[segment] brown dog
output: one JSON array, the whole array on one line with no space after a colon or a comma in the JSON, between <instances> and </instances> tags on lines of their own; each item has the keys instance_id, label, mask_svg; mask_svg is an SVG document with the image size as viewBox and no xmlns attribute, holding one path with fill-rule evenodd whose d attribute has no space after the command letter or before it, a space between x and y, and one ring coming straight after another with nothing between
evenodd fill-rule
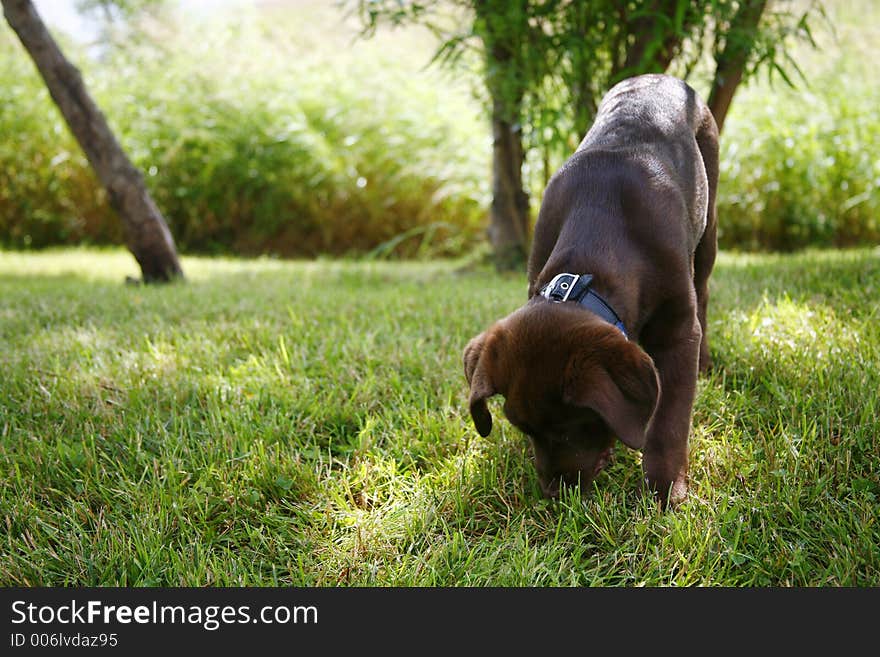
<instances>
[{"instance_id":1,"label":"brown dog","mask_svg":"<svg viewBox=\"0 0 880 657\"><path fill-rule=\"evenodd\" d=\"M716 254L715 196L718 177L718 132L712 113L688 84L666 75L643 75L620 82L603 98L594 124L576 151L548 183L538 218L528 268L528 303L471 340L464 351L464 370L470 386L470 412L479 434L488 436L493 422L485 401L496 393L505 396L504 411L508 419L531 438L541 487L546 496L557 497L561 483L585 487L606 463L616 437L632 449L641 449L645 482L664 504L681 502L687 491L688 439L698 372L710 366L706 333L707 287Z\"/></svg>"}]
</instances>

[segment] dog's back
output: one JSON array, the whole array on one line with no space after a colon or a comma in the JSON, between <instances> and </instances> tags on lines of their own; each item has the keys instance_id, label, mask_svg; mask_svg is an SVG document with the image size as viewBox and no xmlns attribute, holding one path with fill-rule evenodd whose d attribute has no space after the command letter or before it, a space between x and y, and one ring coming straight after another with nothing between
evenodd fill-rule
<instances>
[{"instance_id":1,"label":"dog's back","mask_svg":"<svg viewBox=\"0 0 880 657\"><path fill-rule=\"evenodd\" d=\"M576 151L616 151L622 155L628 153L630 160L642 163L653 173L674 182L683 191L692 225L689 237L692 251L705 229L708 203L707 175L696 137L711 114L705 104L691 87L681 80L667 75L650 74L627 79L619 83L608 92L600 104L595 122Z\"/></svg>"},{"instance_id":2,"label":"dog's back","mask_svg":"<svg viewBox=\"0 0 880 657\"><path fill-rule=\"evenodd\" d=\"M551 256L562 231L577 232L590 231L594 239L613 240L614 226L599 226L608 215L631 223L618 227L630 236L649 229L645 241L663 240L668 244L655 244L659 249L681 248L688 256L692 255L706 230L709 209L714 207L714 185L709 182L717 179L717 127L709 109L692 88L681 80L667 75L650 74L627 79L613 87L602 100L594 123L575 152L553 177L547 187L535 231L529 266L530 296L536 291L538 278ZM641 221L648 214L667 218L686 217L686 224L671 225L659 236L656 221ZM562 242L584 244L585 240L568 236ZM620 211L621 206L629 206L630 211ZM578 221L569 222L574 213Z\"/></svg>"},{"instance_id":3,"label":"dog's back","mask_svg":"<svg viewBox=\"0 0 880 657\"><path fill-rule=\"evenodd\" d=\"M602 99L592 126L579 146L578 151L595 149L627 151L648 143L659 145L683 141L687 134L694 135L703 121L706 106L693 89L680 79L660 74L647 74L624 80L613 87Z\"/></svg>"}]
</instances>

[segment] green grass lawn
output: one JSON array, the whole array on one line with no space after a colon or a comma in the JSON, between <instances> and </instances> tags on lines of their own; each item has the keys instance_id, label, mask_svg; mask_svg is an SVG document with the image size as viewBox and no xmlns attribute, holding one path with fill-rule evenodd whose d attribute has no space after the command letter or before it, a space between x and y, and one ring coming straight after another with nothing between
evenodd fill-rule
<instances>
[{"instance_id":1,"label":"green grass lawn","mask_svg":"<svg viewBox=\"0 0 880 657\"><path fill-rule=\"evenodd\" d=\"M638 454L621 447L584 500L570 491L558 503L542 500L525 438L502 418L498 400L492 402L497 424L488 439L479 437L469 421L460 353L469 338L525 300L525 279L446 262L418 264L339 261L294 262L184 258L188 283L158 288L124 286L121 279L138 271L126 252L75 250L29 254L0 252L0 585L367 585L725 585L879 585L880 581L880 249L781 256L721 255L713 278L710 325L715 372L700 384L693 423L690 497L677 511L660 512L636 493L641 476Z\"/></svg>"}]
</instances>

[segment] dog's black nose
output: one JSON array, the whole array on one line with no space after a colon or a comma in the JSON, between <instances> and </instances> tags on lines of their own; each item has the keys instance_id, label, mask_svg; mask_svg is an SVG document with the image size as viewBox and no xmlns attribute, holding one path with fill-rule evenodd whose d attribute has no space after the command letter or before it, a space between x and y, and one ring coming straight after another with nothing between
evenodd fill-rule
<instances>
[{"instance_id":1,"label":"dog's black nose","mask_svg":"<svg viewBox=\"0 0 880 657\"><path fill-rule=\"evenodd\" d=\"M539 480L542 492L545 498L552 499L558 499L560 487L560 482L559 478L555 477L547 481Z\"/></svg>"}]
</instances>

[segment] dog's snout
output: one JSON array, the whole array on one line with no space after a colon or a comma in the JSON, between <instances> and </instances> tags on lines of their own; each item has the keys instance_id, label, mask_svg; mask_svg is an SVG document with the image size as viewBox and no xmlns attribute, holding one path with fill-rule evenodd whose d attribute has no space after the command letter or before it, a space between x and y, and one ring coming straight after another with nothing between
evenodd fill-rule
<instances>
[{"instance_id":1,"label":"dog's snout","mask_svg":"<svg viewBox=\"0 0 880 657\"><path fill-rule=\"evenodd\" d=\"M544 497L550 499L558 499L560 488L559 478L553 477L546 481L541 477L539 475L539 481Z\"/></svg>"},{"instance_id":2,"label":"dog's snout","mask_svg":"<svg viewBox=\"0 0 880 657\"><path fill-rule=\"evenodd\" d=\"M577 488L583 493L588 489L593 477L592 473L588 473L583 471L577 471L558 474L548 478L539 477L542 493L546 498L555 499L559 497L562 485L572 488Z\"/></svg>"},{"instance_id":3,"label":"dog's snout","mask_svg":"<svg viewBox=\"0 0 880 657\"><path fill-rule=\"evenodd\" d=\"M613 449L610 447L603 450L591 450L580 453L576 463L556 461L541 450L536 450L536 463L539 481L544 496L553 499L558 499L562 485L569 487L579 488L582 493L588 491L591 483L598 474L609 462Z\"/></svg>"}]
</instances>

